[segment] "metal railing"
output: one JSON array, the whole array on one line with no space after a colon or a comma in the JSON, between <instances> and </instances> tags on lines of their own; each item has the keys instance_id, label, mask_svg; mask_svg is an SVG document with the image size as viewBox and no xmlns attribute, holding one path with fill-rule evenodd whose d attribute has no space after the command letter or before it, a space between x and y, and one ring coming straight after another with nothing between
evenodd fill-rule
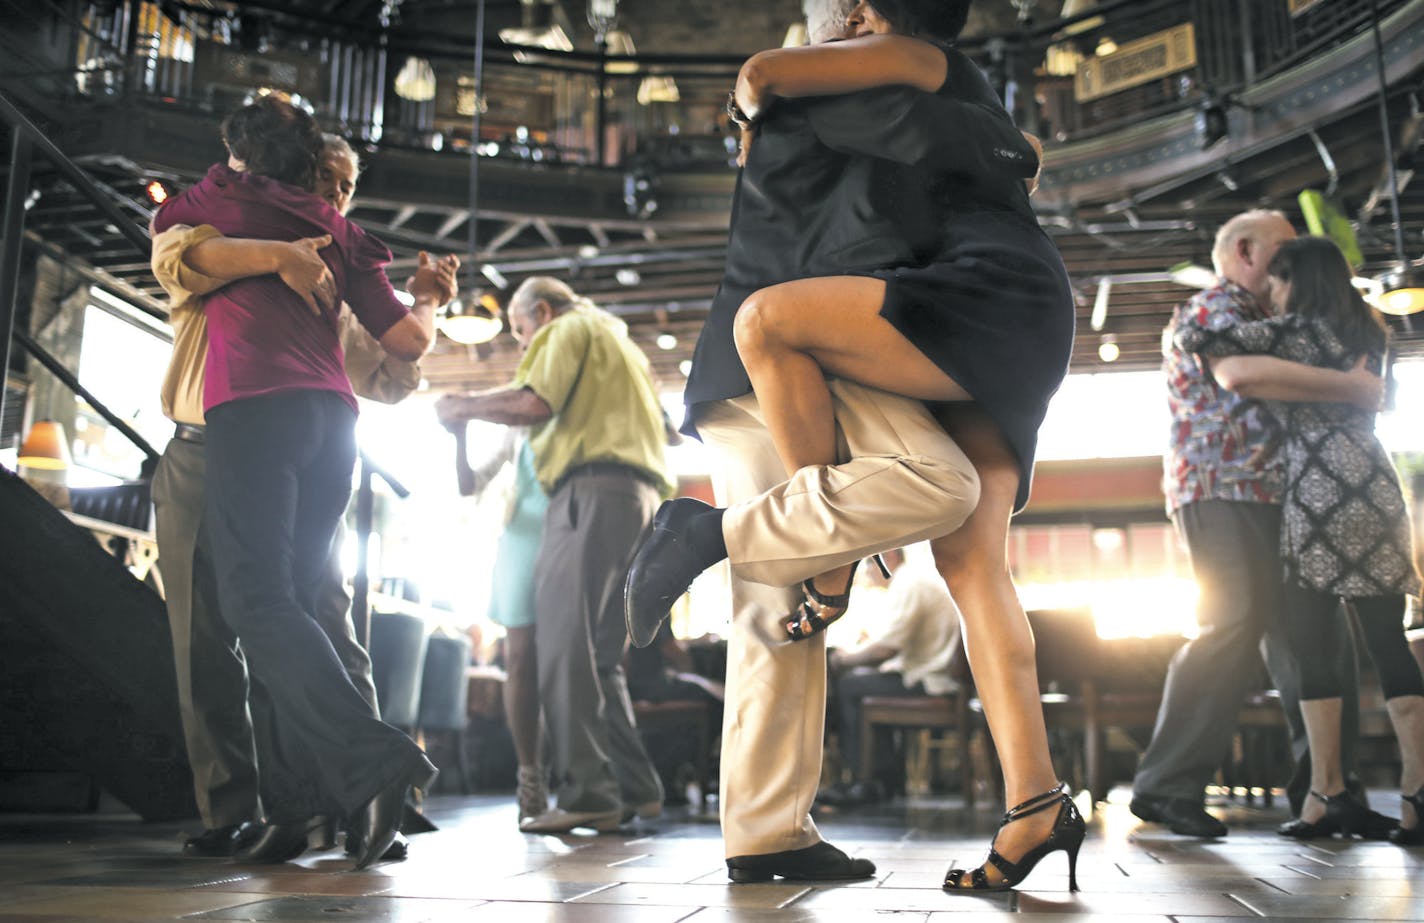
<instances>
[{"instance_id":1,"label":"metal railing","mask_svg":"<svg viewBox=\"0 0 1424 923\"><path fill-rule=\"evenodd\" d=\"M54 357L25 333L15 328L26 200L31 179L33 153L38 151L88 201L147 259L150 248L150 239L82 169L75 164L4 94L0 94L0 118L10 127L11 149L0 243L0 339L4 340L0 354L0 368L9 371L12 341L18 343L72 391L84 399L109 423L144 453L143 476L151 475L159 454L142 436L80 384L77 378ZM0 418L4 412L4 390L0 388Z\"/></svg>"},{"instance_id":2,"label":"metal railing","mask_svg":"<svg viewBox=\"0 0 1424 923\"><path fill-rule=\"evenodd\" d=\"M312 104L324 126L359 141L464 153L477 143L482 154L545 163L617 166L636 154L653 151L672 160L668 167L726 164L730 160L721 104L742 60L731 56L624 55L514 47L488 38L482 87L475 88L469 39L447 34L359 29L337 17L284 18L260 38L242 38L222 11L187 3L126 1L90 5L78 19L71 18L76 52L73 93L92 98L139 98L223 114L263 88L296 93ZM1287 0L1109 0L1069 19L1026 24L1016 32L967 40L961 44L998 86L1023 126L1050 141L1066 142L1098 136L1156 115L1196 105L1210 93L1228 95L1318 54L1370 25L1373 0L1322 0L1293 14ZM1194 30L1193 63L1093 98L1075 90L1075 72L1104 54L1190 23ZM429 63L435 95L419 100L397 78L408 57ZM482 107L482 137L470 137L474 106ZM1385 16L1409 0L1381 0L1379 12ZM272 6L253 2L251 16L274 14Z\"/></svg>"}]
</instances>

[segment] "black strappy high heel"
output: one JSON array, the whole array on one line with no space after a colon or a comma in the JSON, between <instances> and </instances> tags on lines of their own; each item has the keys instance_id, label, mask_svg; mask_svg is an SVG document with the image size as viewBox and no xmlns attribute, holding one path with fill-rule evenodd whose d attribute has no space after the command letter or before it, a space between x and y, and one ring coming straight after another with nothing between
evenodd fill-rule
<instances>
[{"instance_id":1,"label":"black strappy high heel","mask_svg":"<svg viewBox=\"0 0 1424 923\"><path fill-rule=\"evenodd\" d=\"M824 594L816 590L812 578L802 582L803 600L798 606L793 618L784 624L786 631L792 641L804 640L824 631L844 614L849 605L850 594L856 570L861 562L857 561L852 565L845 591L840 594ZM881 555L876 553L871 558L887 581L891 574Z\"/></svg>"},{"instance_id":2,"label":"black strappy high heel","mask_svg":"<svg viewBox=\"0 0 1424 923\"><path fill-rule=\"evenodd\" d=\"M1022 882L1045 856L1059 850L1065 851L1068 858L1070 891L1077 891L1076 862L1086 831L1086 824L1068 792L1067 782L1061 782L1057 787L1027 800L1007 811L1001 822L1000 829L1010 823L1054 807L1058 807L1058 815L1046 840L1030 849L1018 862L1007 860L991 846L986 862L973 870L951 868L946 874L942 889L952 893L979 893L1011 890ZM998 882L991 882L986 869L992 865L1003 878Z\"/></svg>"},{"instance_id":3,"label":"black strappy high heel","mask_svg":"<svg viewBox=\"0 0 1424 923\"><path fill-rule=\"evenodd\" d=\"M1412 828L1397 827L1389 833L1389 839L1393 844L1404 846L1417 846L1424 845L1424 786L1421 786L1413 795L1401 794L1401 799L1411 805L1415 811L1416 826Z\"/></svg>"}]
</instances>

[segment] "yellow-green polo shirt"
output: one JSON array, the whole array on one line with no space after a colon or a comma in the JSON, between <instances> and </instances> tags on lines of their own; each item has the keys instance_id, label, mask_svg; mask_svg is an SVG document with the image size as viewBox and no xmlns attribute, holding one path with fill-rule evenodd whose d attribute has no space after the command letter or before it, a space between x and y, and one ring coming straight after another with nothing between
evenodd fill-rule
<instances>
[{"instance_id":1,"label":"yellow-green polo shirt","mask_svg":"<svg viewBox=\"0 0 1424 923\"><path fill-rule=\"evenodd\" d=\"M644 470L660 483L663 496L670 496L675 488L665 461L666 436L661 407L654 387L647 358L626 333L626 324L598 308L578 306L568 310L536 332L514 378L513 385L530 388L550 406L554 416L531 430L530 441L537 478L548 492L570 468L594 462L614 462Z\"/></svg>"}]
</instances>

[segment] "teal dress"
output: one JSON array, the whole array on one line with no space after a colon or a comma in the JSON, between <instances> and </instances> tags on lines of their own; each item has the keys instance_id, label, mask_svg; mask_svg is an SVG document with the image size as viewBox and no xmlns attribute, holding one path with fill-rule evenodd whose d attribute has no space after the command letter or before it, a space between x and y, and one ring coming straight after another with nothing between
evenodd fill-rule
<instances>
[{"instance_id":1,"label":"teal dress","mask_svg":"<svg viewBox=\"0 0 1424 923\"><path fill-rule=\"evenodd\" d=\"M544 517L549 501L535 475L533 452L527 439L521 439L515 462L515 480L510 517L498 544L488 614L491 620L507 628L532 626L534 619L534 566L541 545Z\"/></svg>"}]
</instances>

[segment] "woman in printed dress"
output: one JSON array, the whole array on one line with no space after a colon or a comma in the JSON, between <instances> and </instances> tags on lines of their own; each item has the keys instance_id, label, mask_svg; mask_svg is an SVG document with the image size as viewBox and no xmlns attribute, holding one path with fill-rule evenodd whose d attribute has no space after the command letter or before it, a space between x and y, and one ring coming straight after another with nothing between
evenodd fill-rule
<instances>
[{"instance_id":1,"label":"woman in printed dress","mask_svg":"<svg viewBox=\"0 0 1424 923\"><path fill-rule=\"evenodd\" d=\"M1398 476L1374 431L1375 413L1349 404L1267 402L1266 406L1280 426L1286 471L1281 547L1285 569L1286 633L1301 670L1301 707L1311 747L1311 792L1297 818L1280 827L1280 834L1299 839L1364 833L1369 809L1346 791L1340 757L1341 686L1334 655L1322 645L1342 599L1353 607L1367 648L1379 674L1389 715L1401 749L1404 818L1390 839L1405 846L1424 843L1424 679L1402 632L1406 597L1421 588L1414 563L1410 523ZM1351 285L1351 269L1338 248L1326 238L1310 237L1284 242L1267 268L1275 317L1213 331L1193 326L1180 327L1175 338L1180 349L1210 357L1260 353L1327 368L1349 369L1362 354L1377 374L1384 364L1387 335L1383 321Z\"/></svg>"}]
</instances>

